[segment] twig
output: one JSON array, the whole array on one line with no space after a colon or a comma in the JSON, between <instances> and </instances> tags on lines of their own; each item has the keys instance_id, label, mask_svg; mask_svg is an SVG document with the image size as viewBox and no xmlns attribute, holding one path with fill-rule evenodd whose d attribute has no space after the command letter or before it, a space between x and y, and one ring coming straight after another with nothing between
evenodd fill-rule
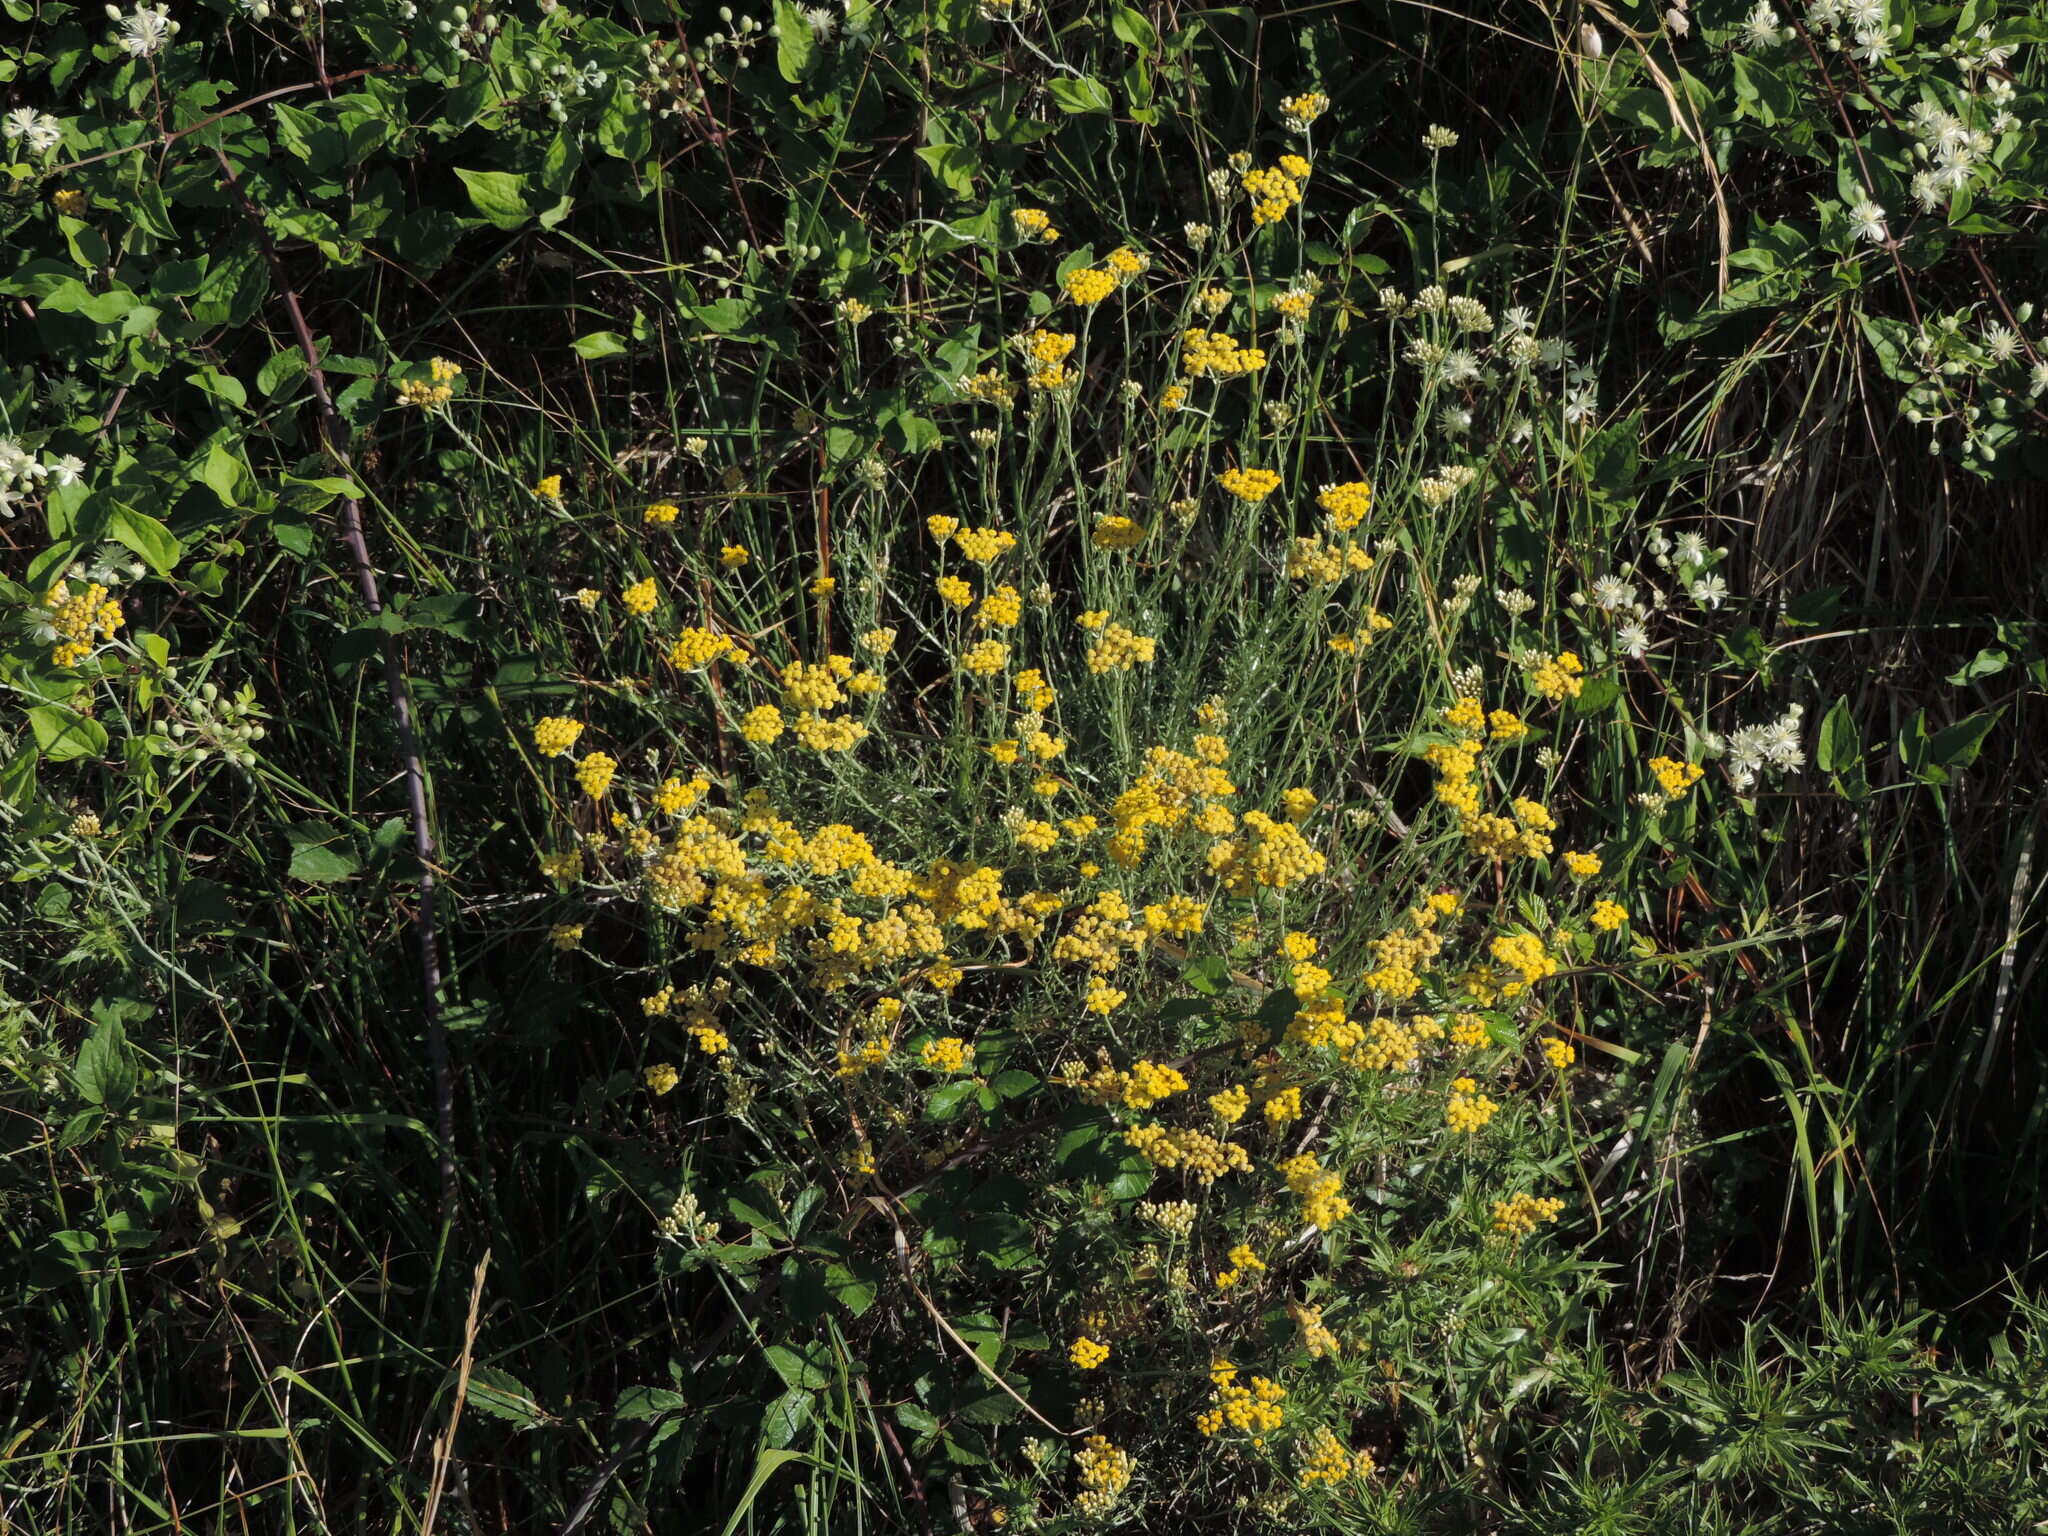
<instances>
[{"instance_id":1,"label":"twig","mask_svg":"<svg viewBox=\"0 0 2048 1536\"><path fill-rule=\"evenodd\" d=\"M440 1008L441 974L435 912L437 851L429 817L423 763L408 683L395 634L383 632L380 645L385 688L397 732L415 855L420 865L420 884L414 922L426 1015L429 1062L434 1084L442 1217L448 1227L458 1222L456 1169L453 1158L453 1086L445 1027ZM224 152L214 150L227 184L252 222L305 361L318 408L316 419L320 444L344 471L354 474L344 449L346 430L327 385L316 342L258 208L242 188ZM342 499L342 528L363 602L373 619L383 612L378 582L366 542L360 502L353 494Z\"/></svg>"}]
</instances>

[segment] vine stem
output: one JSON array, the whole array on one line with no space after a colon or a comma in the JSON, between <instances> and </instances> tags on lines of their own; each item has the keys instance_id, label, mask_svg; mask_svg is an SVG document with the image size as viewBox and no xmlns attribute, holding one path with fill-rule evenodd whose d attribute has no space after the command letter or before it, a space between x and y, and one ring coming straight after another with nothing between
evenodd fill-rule
<instances>
[{"instance_id":1,"label":"vine stem","mask_svg":"<svg viewBox=\"0 0 2048 1536\"><path fill-rule=\"evenodd\" d=\"M434 1085L442 1218L447 1228L458 1224L457 1181L453 1153L453 1081L440 998L442 978L435 909L437 849L429 814L424 766L409 685L396 634L380 634L383 681L397 734L413 848L420 865L419 897L413 918L426 1018L429 1062ZM296 290L290 285L260 209L244 190L224 152L214 151L227 186L251 221L305 362L317 406L316 425L321 448L353 479L354 472L346 451L347 428L336 408L321 365L319 351ZM379 585L366 540L360 500L353 495L343 497L341 527L361 598L373 620L384 612Z\"/></svg>"}]
</instances>

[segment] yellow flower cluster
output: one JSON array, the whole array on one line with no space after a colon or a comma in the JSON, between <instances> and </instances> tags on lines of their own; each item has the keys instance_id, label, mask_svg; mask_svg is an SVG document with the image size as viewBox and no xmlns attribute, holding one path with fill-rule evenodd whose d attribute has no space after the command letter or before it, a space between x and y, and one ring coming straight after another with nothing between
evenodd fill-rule
<instances>
[{"instance_id":1,"label":"yellow flower cluster","mask_svg":"<svg viewBox=\"0 0 2048 1536\"><path fill-rule=\"evenodd\" d=\"M1287 563L1287 574L1295 580L1316 585L1334 585L1351 573L1368 571L1375 565L1372 556L1355 542L1327 545L1318 537L1304 536L1294 539Z\"/></svg>"},{"instance_id":2,"label":"yellow flower cluster","mask_svg":"<svg viewBox=\"0 0 2048 1536\"><path fill-rule=\"evenodd\" d=\"M1574 881L1582 881L1596 876L1602 871L1602 863L1598 855L1580 851L1566 851L1563 856L1563 862L1568 873Z\"/></svg>"},{"instance_id":3,"label":"yellow flower cluster","mask_svg":"<svg viewBox=\"0 0 2048 1536\"><path fill-rule=\"evenodd\" d=\"M1069 272L1063 280L1062 285L1069 298L1083 307L1093 306L1106 298L1118 288L1118 278L1112 271L1095 268L1078 268Z\"/></svg>"},{"instance_id":4,"label":"yellow flower cluster","mask_svg":"<svg viewBox=\"0 0 2048 1536\"><path fill-rule=\"evenodd\" d=\"M1076 1500L1076 1508L1085 1518L1100 1519L1113 1510L1127 1488L1135 1470L1133 1458L1101 1434L1088 1436L1074 1458L1081 1490Z\"/></svg>"},{"instance_id":5,"label":"yellow flower cluster","mask_svg":"<svg viewBox=\"0 0 2048 1536\"><path fill-rule=\"evenodd\" d=\"M1469 1077L1459 1077L1453 1081L1445 1110L1445 1122L1452 1131L1469 1134L1484 1128L1498 1112L1500 1105L1479 1091L1476 1081Z\"/></svg>"},{"instance_id":6,"label":"yellow flower cluster","mask_svg":"<svg viewBox=\"0 0 2048 1536\"><path fill-rule=\"evenodd\" d=\"M1534 933L1523 932L1495 937L1490 943L1489 952L1494 960L1514 973L1516 978L1500 987L1500 996L1507 998L1517 996L1527 988L1558 973L1558 960L1548 952L1542 938Z\"/></svg>"},{"instance_id":7,"label":"yellow flower cluster","mask_svg":"<svg viewBox=\"0 0 2048 1536\"><path fill-rule=\"evenodd\" d=\"M1019 207L1011 213L1012 224L1024 239L1052 242L1060 239L1060 231L1052 225L1050 218L1043 210L1033 207Z\"/></svg>"},{"instance_id":8,"label":"yellow flower cluster","mask_svg":"<svg viewBox=\"0 0 2048 1536\"><path fill-rule=\"evenodd\" d=\"M1154 1166L1171 1170L1184 1167L1197 1182L1207 1186L1229 1171L1249 1172L1252 1164L1243 1148L1193 1129L1174 1129L1155 1124L1135 1127L1123 1133L1123 1140Z\"/></svg>"},{"instance_id":9,"label":"yellow flower cluster","mask_svg":"<svg viewBox=\"0 0 2048 1536\"><path fill-rule=\"evenodd\" d=\"M1321 1426L1299 1446L1299 1479L1306 1488L1321 1484L1334 1484L1372 1475L1378 1467L1370 1453L1362 1450L1353 1454L1327 1426Z\"/></svg>"},{"instance_id":10,"label":"yellow flower cluster","mask_svg":"<svg viewBox=\"0 0 2048 1536\"><path fill-rule=\"evenodd\" d=\"M1111 515L1099 519L1091 535L1091 541L1096 548L1107 550L1124 550L1132 548L1143 542L1148 532L1144 525L1127 516Z\"/></svg>"},{"instance_id":11,"label":"yellow flower cluster","mask_svg":"<svg viewBox=\"0 0 2048 1536\"><path fill-rule=\"evenodd\" d=\"M104 585L92 581L74 592L67 582L60 581L50 591L45 602L50 626L60 639L52 654L52 664L61 667L74 667L88 656L99 638L111 638L124 622L121 608Z\"/></svg>"},{"instance_id":12,"label":"yellow flower cluster","mask_svg":"<svg viewBox=\"0 0 2048 1536\"><path fill-rule=\"evenodd\" d=\"M446 404L452 397L452 381L464 372L459 365L438 356L429 361L430 381L407 379L398 386L401 403L423 409L432 409Z\"/></svg>"},{"instance_id":13,"label":"yellow flower cluster","mask_svg":"<svg viewBox=\"0 0 2048 1536\"><path fill-rule=\"evenodd\" d=\"M645 616L653 611L658 601L657 585L654 578L649 576L624 588L621 594L621 602L628 612L636 616Z\"/></svg>"},{"instance_id":14,"label":"yellow flower cluster","mask_svg":"<svg viewBox=\"0 0 2048 1536\"><path fill-rule=\"evenodd\" d=\"M1619 904L1609 899L1604 899L1596 903L1589 916L1589 921L1595 928L1605 932L1613 932L1627 922L1627 910Z\"/></svg>"},{"instance_id":15,"label":"yellow flower cluster","mask_svg":"<svg viewBox=\"0 0 2048 1536\"><path fill-rule=\"evenodd\" d=\"M1228 1379L1218 1385L1212 1399L1212 1407L1198 1415L1194 1424L1204 1437L1212 1437L1227 1426L1246 1433L1255 1447L1263 1447L1266 1436L1281 1428L1285 1420L1285 1409L1281 1406L1287 1394L1284 1388L1264 1376L1252 1375L1245 1384Z\"/></svg>"},{"instance_id":16,"label":"yellow flower cluster","mask_svg":"<svg viewBox=\"0 0 2048 1536\"><path fill-rule=\"evenodd\" d=\"M543 757L560 756L572 747L585 727L579 722L561 717L544 717L533 728L533 738L536 749Z\"/></svg>"},{"instance_id":17,"label":"yellow flower cluster","mask_svg":"<svg viewBox=\"0 0 2048 1536\"><path fill-rule=\"evenodd\" d=\"M680 517L680 508L676 504L668 502L657 502L648 505L643 511L642 518L644 525L671 525Z\"/></svg>"},{"instance_id":18,"label":"yellow flower cluster","mask_svg":"<svg viewBox=\"0 0 2048 1536\"><path fill-rule=\"evenodd\" d=\"M1294 132L1303 132L1330 107L1330 99L1321 92L1312 91L1281 99L1279 106L1283 121Z\"/></svg>"},{"instance_id":19,"label":"yellow flower cluster","mask_svg":"<svg viewBox=\"0 0 2048 1536\"><path fill-rule=\"evenodd\" d=\"M1562 1199L1534 1197L1525 1192L1519 1192L1505 1200L1495 1202L1492 1207L1492 1228L1497 1233L1513 1237L1521 1237L1533 1233L1540 1224L1556 1222L1563 1208Z\"/></svg>"},{"instance_id":20,"label":"yellow flower cluster","mask_svg":"<svg viewBox=\"0 0 2048 1536\"><path fill-rule=\"evenodd\" d=\"M1280 1162L1277 1166L1289 1189L1301 1202L1301 1217L1322 1231L1326 1231L1350 1214L1352 1208L1341 1192L1341 1175L1323 1168L1313 1154L1305 1152Z\"/></svg>"},{"instance_id":21,"label":"yellow flower cluster","mask_svg":"<svg viewBox=\"0 0 2048 1536\"><path fill-rule=\"evenodd\" d=\"M1166 1098L1187 1090L1189 1085L1184 1075L1174 1068L1141 1059L1133 1064L1122 1096L1124 1104L1131 1109L1144 1110Z\"/></svg>"},{"instance_id":22,"label":"yellow flower cluster","mask_svg":"<svg viewBox=\"0 0 2048 1536\"><path fill-rule=\"evenodd\" d=\"M1140 635L1117 622L1106 625L1085 653L1088 670L1095 675L1128 671L1139 665L1149 665L1155 659L1157 642L1154 638Z\"/></svg>"},{"instance_id":23,"label":"yellow flower cluster","mask_svg":"<svg viewBox=\"0 0 2048 1536\"><path fill-rule=\"evenodd\" d=\"M1323 485L1317 499L1318 505L1329 517L1332 527L1340 533L1348 533L1360 526L1370 514L1373 502L1373 492L1369 483L1362 481Z\"/></svg>"},{"instance_id":24,"label":"yellow flower cluster","mask_svg":"<svg viewBox=\"0 0 2048 1536\"><path fill-rule=\"evenodd\" d=\"M585 755L579 762L575 771L575 776L579 784L592 799L601 799L608 789L618 766L616 760L604 752L593 752Z\"/></svg>"},{"instance_id":25,"label":"yellow flower cluster","mask_svg":"<svg viewBox=\"0 0 2048 1536\"><path fill-rule=\"evenodd\" d=\"M1252 810L1242 817L1243 838L1219 838L1209 849L1208 868L1220 878L1227 890L1239 894L1247 892L1255 885L1280 891L1321 874L1327 864L1323 854L1308 844L1294 823L1274 820L1263 813Z\"/></svg>"},{"instance_id":26,"label":"yellow flower cluster","mask_svg":"<svg viewBox=\"0 0 2048 1536\"><path fill-rule=\"evenodd\" d=\"M1126 245L1112 250L1104 259L1105 265L1120 283L1142 274L1150 265L1148 257Z\"/></svg>"},{"instance_id":27,"label":"yellow flower cluster","mask_svg":"<svg viewBox=\"0 0 2048 1536\"><path fill-rule=\"evenodd\" d=\"M1190 377L1231 378L1258 371L1266 365L1266 354L1259 348L1243 348L1229 335L1196 328L1183 331L1181 358L1182 371Z\"/></svg>"},{"instance_id":28,"label":"yellow flower cluster","mask_svg":"<svg viewBox=\"0 0 2048 1536\"><path fill-rule=\"evenodd\" d=\"M1574 652L1564 651L1553 657L1538 657L1527 670L1527 679L1530 687L1545 698L1554 701L1579 698L1583 685L1583 664Z\"/></svg>"},{"instance_id":29,"label":"yellow flower cluster","mask_svg":"<svg viewBox=\"0 0 2048 1536\"><path fill-rule=\"evenodd\" d=\"M1110 1357L1111 1351L1109 1346L1084 1335L1076 1338L1069 1352L1069 1358L1074 1366L1085 1371L1099 1368Z\"/></svg>"},{"instance_id":30,"label":"yellow flower cluster","mask_svg":"<svg viewBox=\"0 0 2048 1536\"><path fill-rule=\"evenodd\" d=\"M968 399L1008 408L1014 401L1014 388L996 371L988 370L969 376L962 376L956 383L957 391Z\"/></svg>"},{"instance_id":31,"label":"yellow flower cluster","mask_svg":"<svg viewBox=\"0 0 2048 1536\"><path fill-rule=\"evenodd\" d=\"M967 559L977 564L988 564L1014 548L1016 544L1016 536L1007 531L990 528L976 528L962 527L953 533L953 541Z\"/></svg>"},{"instance_id":32,"label":"yellow flower cluster","mask_svg":"<svg viewBox=\"0 0 2048 1536\"><path fill-rule=\"evenodd\" d=\"M1077 340L1072 334L1038 330L1025 337L1022 344L1030 371L1028 381L1031 387L1042 390L1056 390L1068 384L1074 377L1064 362L1073 350Z\"/></svg>"},{"instance_id":33,"label":"yellow flower cluster","mask_svg":"<svg viewBox=\"0 0 2048 1536\"><path fill-rule=\"evenodd\" d=\"M692 626L683 629L671 647L668 658L671 665L681 670L687 671L705 667L732 653L735 648L732 641L723 636L702 628Z\"/></svg>"},{"instance_id":34,"label":"yellow flower cluster","mask_svg":"<svg viewBox=\"0 0 2048 1536\"><path fill-rule=\"evenodd\" d=\"M1649 767L1665 797L1676 798L1686 792L1703 776L1704 769L1697 764L1661 756L1650 760Z\"/></svg>"},{"instance_id":35,"label":"yellow flower cluster","mask_svg":"<svg viewBox=\"0 0 2048 1536\"><path fill-rule=\"evenodd\" d=\"M944 1073L955 1073L963 1070L973 1054L973 1048L957 1037L948 1036L929 1041L922 1047L920 1058L925 1066Z\"/></svg>"},{"instance_id":36,"label":"yellow flower cluster","mask_svg":"<svg viewBox=\"0 0 2048 1536\"><path fill-rule=\"evenodd\" d=\"M1304 1305L1296 1305L1290 1308L1302 1333L1303 1347L1310 1358L1321 1358L1326 1355L1334 1357L1341 1352L1341 1345L1335 1334L1323 1323L1321 1309Z\"/></svg>"},{"instance_id":37,"label":"yellow flower cluster","mask_svg":"<svg viewBox=\"0 0 2048 1536\"><path fill-rule=\"evenodd\" d=\"M1233 1247L1226 1256L1231 1268L1217 1272L1216 1283L1218 1290L1229 1290L1249 1276L1266 1272L1268 1267L1249 1245L1241 1243Z\"/></svg>"},{"instance_id":38,"label":"yellow flower cluster","mask_svg":"<svg viewBox=\"0 0 2048 1536\"><path fill-rule=\"evenodd\" d=\"M1273 471L1254 468L1233 467L1222 472L1217 477L1218 484L1227 492L1246 504L1255 505L1262 503L1280 484L1280 476Z\"/></svg>"},{"instance_id":39,"label":"yellow flower cluster","mask_svg":"<svg viewBox=\"0 0 2048 1536\"><path fill-rule=\"evenodd\" d=\"M1240 185L1253 200L1252 217L1255 227L1280 221L1301 199L1310 168L1308 161L1297 155L1283 155L1273 167L1248 167L1240 173Z\"/></svg>"}]
</instances>

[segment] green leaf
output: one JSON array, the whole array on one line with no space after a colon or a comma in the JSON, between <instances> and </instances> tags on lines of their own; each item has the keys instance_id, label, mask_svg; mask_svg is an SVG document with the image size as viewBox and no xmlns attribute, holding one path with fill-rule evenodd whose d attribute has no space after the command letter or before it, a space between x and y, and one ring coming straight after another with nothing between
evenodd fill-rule
<instances>
[{"instance_id":1,"label":"green leaf","mask_svg":"<svg viewBox=\"0 0 2048 1536\"><path fill-rule=\"evenodd\" d=\"M787 1345L771 1345L764 1352L767 1362L789 1389L817 1390L829 1386L834 1378L821 1362L821 1351L814 1348L810 1354L802 1354Z\"/></svg>"},{"instance_id":2,"label":"green leaf","mask_svg":"<svg viewBox=\"0 0 2048 1536\"><path fill-rule=\"evenodd\" d=\"M159 577L169 577L184 553L183 546L164 524L147 514L116 503L112 510L107 529L113 538L143 558Z\"/></svg>"},{"instance_id":3,"label":"green leaf","mask_svg":"<svg viewBox=\"0 0 2048 1536\"><path fill-rule=\"evenodd\" d=\"M980 169L980 158L970 147L957 144L935 144L918 148L916 155L944 188L956 199L966 200L974 195L973 174Z\"/></svg>"},{"instance_id":4,"label":"green leaf","mask_svg":"<svg viewBox=\"0 0 2048 1536\"><path fill-rule=\"evenodd\" d=\"M38 746L44 758L56 763L103 755L108 745L108 733L99 723L62 705L45 704L30 708L27 713Z\"/></svg>"},{"instance_id":5,"label":"green leaf","mask_svg":"<svg viewBox=\"0 0 2048 1536\"><path fill-rule=\"evenodd\" d=\"M803 9L789 0L775 0L774 12L777 29L777 57L778 69L785 82L798 83L820 52L817 37L804 17Z\"/></svg>"},{"instance_id":6,"label":"green leaf","mask_svg":"<svg viewBox=\"0 0 2048 1536\"><path fill-rule=\"evenodd\" d=\"M1062 111L1071 114L1109 114L1112 109L1112 98L1107 88L1091 76L1081 76L1074 78L1061 77L1048 82L1046 89Z\"/></svg>"},{"instance_id":7,"label":"green leaf","mask_svg":"<svg viewBox=\"0 0 2048 1536\"><path fill-rule=\"evenodd\" d=\"M628 350L626 341L619 333L612 331L599 331L586 334L573 340L571 344L572 350L579 356L588 360L596 360L625 354Z\"/></svg>"},{"instance_id":8,"label":"green leaf","mask_svg":"<svg viewBox=\"0 0 2048 1536\"><path fill-rule=\"evenodd\" d=\"M1817 744L1816 761L1822 771L1832 774L1841 772L1861 762L1863 751L1857 726L1851 713L1848 699L1844 696L1837 699L1823 719Z\"/></svg>"},{"instance_id":9,"label":"green leaf","mask_svg":"<svg viewBox=\"0 0 2048 1536\"><path fill-rule=\"evenodd\" d=\"M73 1069L74 1082L81 1096L94 1105L116 1113L131 1100L139 1077L135 1056L127 1043L121 1016L115 1007L97 1012L97 1024L81 1047Z\"/></svg>"},{"instance_id":10,"label":"green leaf","mask_svg":"<svg viewBox=\"0 0 2048 1536\"><path fill-rule=\"evenodd\" d=\"M457 167L455 172L467 189L471 203L483 218L502 229L511 230L523 226L532 215L525 196L526 177L501 171L477 171Z\"/></svg>"},{"instance_id":11,"label":"green leaf","mask_svg":"<svg viewBox=\"0 0 2048 1536\"><path fill-rule=\"evenodd\" d=\"M516 1378L501 1369L480 1366L472 1369L466 1386L465 1399L469 1405L483 1412L526 1428L532 1428L545 1421L548 1416L528 1389Z\"/></svg>"},{"instance_id":12,"label":"green leaf","mask_svg":"<svg viewBox=\"0 0 2048 1536\"><path fill-rule=\"evenodd\" d=\"M1118 39L1132 46L1150 52L1158 47L1158 35L1151 22L1140 12L1128 4L1118 4L1111 14L1111 29Z\"/></svg>"},{"instance_id":13,"label":"green leaf","mask_svg":"<svg viewBox=\"0 0 2048 1536\"><path fill-rule=\"evenodd\" d=\"M1966 767L1977 759L1984 740L2001 716L1999 710L1976 714L1936 732L1928 742L1927 755L1930 761L1944 768L1952 769Z\"/></svg>"},{"instance_id":14,"label":"green leaf","mask_svg":"<svg viewBox=\"0 0 2048 1536\"><path fill-rule=\"evenodd\" d=\"M1583 681L1580 692L1573 702L1573 707L1577 713L1590 715L1606 709L1619 698L1621 692L1620 685L1614 679L1606 677L1593 677Z\"/></svg>"},{"instance_id":15,"label":"green leaf","mask_svg":"<svg viewBox=\"0 0 2048 1536\"><path fill-rule=\"evenodd\" d=\"M342 832L326 823L318 821L304 821L287 828L286 835L293 849L288 871L290 877L311 883L331 883L348 879L358 872L360 865Z\"/></svg>"}]
</instances>

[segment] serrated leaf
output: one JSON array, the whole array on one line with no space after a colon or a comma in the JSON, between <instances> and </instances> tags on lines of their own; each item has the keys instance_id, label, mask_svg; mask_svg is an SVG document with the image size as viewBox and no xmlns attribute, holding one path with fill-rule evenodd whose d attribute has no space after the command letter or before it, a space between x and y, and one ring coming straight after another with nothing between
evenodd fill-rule
<instances>
[{"instance_id":1,"label":"serrated leaf","mask_svg":"<svg viewBox=\"0 0 2048 1536\"><path fill-rule=\"evenodd\" d=\"M361 868L343 833L323 821L305 821L288 828L286 834L293 850L288 869L290 877L311 883L332 883L351 878Z\"/></svg>"},{"instance_id":2,"label":"serrated leaf","mask_svg":"<svg viewBox=\"0 0 2048 1536\"><path fill-rule=\"evenodd\" d=\"M815 1349L808 1356L786 1345L771 1345L763 1352L768 1364L790 1389L816 1390L828 1386L833 1378Z\"/></svg>"},{"instance_id":3,"label":"serrated leaf","mask_svg":"<svg viewBox=\"0 0 2048 1536\"><path fill-rule=\"evenodd\" d=\"M471 1369L464 1396L468 1405L492 1416L529 1428L539 1425L548 1417L531 1392L515 1377L501 1369L479 1366Z\"/></svg>"}]
</instances>

